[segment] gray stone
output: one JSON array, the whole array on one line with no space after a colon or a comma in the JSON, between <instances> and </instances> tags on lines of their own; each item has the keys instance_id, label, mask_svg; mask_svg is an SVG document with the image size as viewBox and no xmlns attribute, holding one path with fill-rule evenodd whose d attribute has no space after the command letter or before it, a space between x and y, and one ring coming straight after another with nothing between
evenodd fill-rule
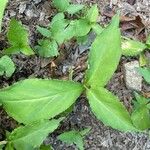
<instances>
[{"instance_id":1,"label":"gray stone","mask_svg":"<svg viewBox=\"0 0 150 150\"><path fill-rule=\"evenodd\" d=\"M128 89L136 90L137 91L141 91L142 89L142 78L137 71L136 67L137 69L139 66L139 62L137 61L131 61L133 62L129 62L125 64L124 65L124 74L126 86Z\"/></svg>"}]
</instances>

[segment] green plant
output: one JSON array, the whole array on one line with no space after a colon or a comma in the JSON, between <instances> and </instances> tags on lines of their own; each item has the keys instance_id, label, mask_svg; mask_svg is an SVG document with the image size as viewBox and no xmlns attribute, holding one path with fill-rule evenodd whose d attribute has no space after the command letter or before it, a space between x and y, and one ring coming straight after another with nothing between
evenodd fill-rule
<instances>
[{"instance_id":1,"label":"green plant","mask_svg":"<svg viewBox=\"0 0 150 150\"><path fill-rule=\"evenodd\" d=\"M130 115L118 98L105 88L105 87L117 68L119 62L122 54L121 45L121 36L119 26L119 14L115 15L109 25L104 29L99 26L96 22L98 15L98 10L96 5L93 5L84 17L79 19L70 21L66 20L64 14L60 13L55 16L52 21L49 28L38 27L38 31L45 37L39 42L37 49L42 56L51 56L58 55L57 47L67 40L72 38L83 37L87 35L91 29L97 33L97 37L92 44L88 60L89 66L86 72L84 81L83 83L79 83L71 81L56 80L40 79L27 79L16 83L0 90L0 103L9 115L9 116L14 118L19 124L19 127L7 135L6 140L1 142L0 143L6 150L10 150L14 149L19 150L26 150L47 149L47 147L41 146L43 140L47 137L48 133L52 133L59 125L63 118L58 119L60 115L71 107L75 103L77 98L84 92L90 105L91 109L95 116L105 124L121 131L129 132L142 131L149 128L149 120L147 120L149 113L147 110L143 112L143 104L145 107L145 102L142 101L142 113L145 119L141 118L146 122L142 125L144 126L136 124L139 112L141 112L141 102L137 97L138 105L137 110ZM12 47L5 50L5 53L9 51L9 54L21 52L27 55L33 54L33 52L29 46L28 43L27 33L22 26L22 25L15 20L11 20L10 27L8 34L8 39ZM82 136L87 133L84 131L70 131L59 136L60 139L68 143L74 143L83 150ZM69 1L55 1L55 7L57 5L61 11L66 11L66 8L70 5ZM23 36L20 41L19 31Z\"/></svg>"},{"instance_id":2,"label":"green plant","mask_svg":"<svg viewBox=\"0 0 150 150\"><path fill-rule=\"evenodd\" d=\"M145 55L144 56L144 52L145 50L150 48L149 43L150 39L148 36L146 43L144 43L134 40L128 39L130 38L122 37L122 54L125 56L138 56L138 54L140 58L139 59L140 64L141 66L145 66L147 62L147 59Z\"/></svg>"},{"instance_id":3,"label":"green plant","mask_svg":"<svg viewBox=\"0 0 150 150\"><path fill-rule=\"evenodd\" d=\"M49 57L58 56L59 54L58 50L60 45L69 40L73 38L78 39L78 38L82 38L88 34L92 28L95 28L97 24L96 23L98 16L98 9L96 4L86 11L86 12L84 16L78 19L72 20L66 19L64 13L58 13L52 20L48 28L37 26L37 31L43 35L44 37L44 38L38 41L38 45L35 48L39 55L43 57ZM71 6L72 9L72 7L68 1L56 1L58 0L54 1L55 6L59 7L62 6L63 8L65 7L60 4L63 3L67 9L66 5L70 5L69 10ZM77 5L73 5L75 8L76 6Z\"/></svg>"},{"instance_id":4,"label":"green plant","mask_svg":"<svg viewBox=\"0 0 150 150\"><path fill-rule=\"evenodd\" d=\"M83 139L85 135L89 133L90 129L91 128L86 128L88 129L85 129L81 131L72 130L72 131L65 132L58 136L58 139L68 144L75 144L79 149L80 150L84 150L84 143Z\"/></svg>"},{"instance_id":5,"label":"green plant","mask_svg":"<svg viewBox=\"0 0 150 150\"><path fill-rule=\"evenodd\" d=\"M66 12L70 14L74 14L78 12L83 9L84 5L80 4L70 4L70 0L53 0L53 3L56 8L61 12Z\"/></svg>"},{"instance_id":6,"label":"green plant","mask_svg":"<svg viewBox=\"0 0 150 150\"><path fill-rule=\"evenodd\" d=\"M0 76L3 76L4 75L9 78L10 77L11 77L15 70L15 65L11 59L11 58L6 55L0 58Z\"/></svg>"},{"instance_id":7,"label":"green plant","mask_svg":"<svg viewBox=\"0 0 150 150\"><path fill-rule=\"evenodd\" d=\"M3 15L6 5L8 1L9 0L1 0L0 3L0 33L1 31L1 26Z\"/></svg>"},{"instance_id":8,"label":"green plant","mask_svg":"<svg viewBox=\"0 0 150 150\"><path fill-rule=\"evenodd\" d=\"M30 47L28 41L28 34L24 27L23 27L21 23L14 19L13 18L10 22L9 29L7 35L8 40L11 46L11 47L8 48L3 51L3 53L7 55L11 54L15 54L21 52L26 55L33 55L34 53L32 49Z\"/></svg>"},{"instance_id":9,"label":"green plant","mask_svg":"<svg viewBox=\"0 0 150 150\"><path fill-rule=\"evenodd\" d=\"M19 122L27 126L33 122L45 119L51 119L68 109L72 105L73 105L82 92L86 90L86 94L91 108L96 117L105 123L105 124L121 131L137 131L136 127L133 124L130 115L122 104L118 98L104 88L105 86L112 76L118 65L121 55L121 39L119 27L119 15L116 15L112 20L111 24L103 30L103 32L97 37L92 45L89 57L89 68L86 73L85 78L84 84L77 83L70 81L53 80L39 79L28 79L17 83L9 87L0 90L0 102L9 115ZM13 138L17 138L15 134ZM20 141L24 145L24 141Z\"/></svg>"}]
</instances>

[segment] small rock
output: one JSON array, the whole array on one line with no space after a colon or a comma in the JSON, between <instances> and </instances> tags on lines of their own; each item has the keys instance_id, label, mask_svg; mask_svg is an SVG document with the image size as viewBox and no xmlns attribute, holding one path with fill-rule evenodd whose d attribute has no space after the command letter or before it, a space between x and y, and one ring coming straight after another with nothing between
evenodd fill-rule
<instances>
[{"instance_id":1,"label":"small rock","mask_svg":"<svg viewBox=\"0 0 150 150\"><path fill-rule=\"evenodd\" d=\"M139 74L136 69L137 68L139 67L139 62L137 61L134 61L124 64L125 82L128 89L130 89L138 91L141 91L142 89L142 78Z\"/></svg>"}]
</instances>

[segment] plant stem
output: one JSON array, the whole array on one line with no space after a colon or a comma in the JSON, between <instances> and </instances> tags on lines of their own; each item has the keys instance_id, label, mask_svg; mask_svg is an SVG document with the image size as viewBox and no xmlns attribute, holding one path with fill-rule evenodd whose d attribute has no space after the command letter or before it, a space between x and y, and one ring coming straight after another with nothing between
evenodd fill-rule
<instances>
[{"instance_id":1,"label":"plant stem","mask_svg":"<svg viewBox=\"0 0 150 150\"><path fill-rule=\"evenodd\" d=\"M0 141L0 145L4 145L7 144L7 141Z\"/></svg>"}]
</instances>

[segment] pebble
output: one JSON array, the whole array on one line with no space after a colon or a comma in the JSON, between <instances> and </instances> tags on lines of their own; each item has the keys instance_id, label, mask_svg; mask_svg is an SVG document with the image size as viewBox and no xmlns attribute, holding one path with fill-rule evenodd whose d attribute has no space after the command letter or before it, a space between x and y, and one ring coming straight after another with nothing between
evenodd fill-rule
<instances>
[{"instance_id":1,"label":"pebble","mask_svg":"<svg viewBox=\"0 0 150 150\"><path fill-rule=\"evenodd\" d=\"M125 63L124 66L124 71L125 83L127 88L132 90L141 91L142 89L142 78L137 71L136 67L137 69L139 66L140 68L139 63L138 61L133 61L131 62Z\"/></svg>"}]
</instances>

